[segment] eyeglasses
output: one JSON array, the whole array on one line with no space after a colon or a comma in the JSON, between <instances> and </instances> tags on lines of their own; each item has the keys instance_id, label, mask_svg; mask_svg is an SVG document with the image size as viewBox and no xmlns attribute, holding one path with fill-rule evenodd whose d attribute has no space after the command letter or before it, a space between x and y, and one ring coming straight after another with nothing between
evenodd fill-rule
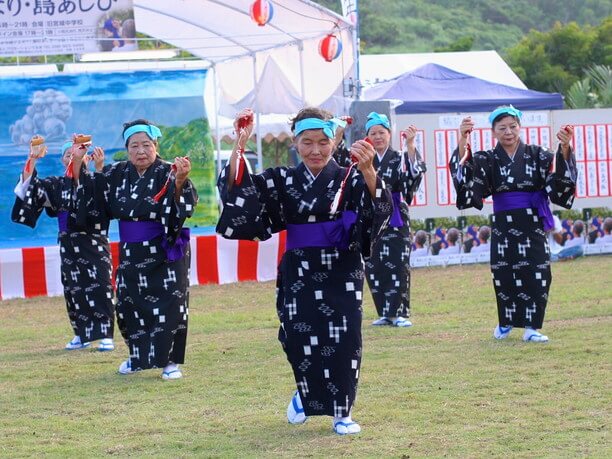
<instances>
[{"instance_id":1,"label":"eyeglasses","mask_svg":"<svg viewBox=\"0 0 612 459\"><path fill-rule=\"evenodd\" d=\"M514 125L510 126L499 126L495 128L495 131L498 132L503 133L507 131L508 130L511 132L519 129L519 126L517 125Z\"/></svg>"}]
</instances>

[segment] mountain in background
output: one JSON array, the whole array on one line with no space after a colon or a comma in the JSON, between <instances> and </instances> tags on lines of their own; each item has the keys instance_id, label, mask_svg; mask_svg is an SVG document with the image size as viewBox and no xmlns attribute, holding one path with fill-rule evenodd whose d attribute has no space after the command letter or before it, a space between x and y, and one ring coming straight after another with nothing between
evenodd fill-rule
<instances>
[{"instance_id":1,"label":"mountain in background","mask_svg":"<svg viewBox=\"0 0 612 459\"><path fill-rule=\"evenodd\" d=\"M605 17L612 15L612 0L515 0L504 2L494 2L487 0L359 0L360 16L360 36L362 43L362 52L367 54L388 53L475 50L496 50L503 55L505 50L516 45L531 29L549 31L557 21L563 24L574 21L581 25L599 25ZM341 14L341 0L318 0L315 2Z\"/></svg>"}]
</instances>

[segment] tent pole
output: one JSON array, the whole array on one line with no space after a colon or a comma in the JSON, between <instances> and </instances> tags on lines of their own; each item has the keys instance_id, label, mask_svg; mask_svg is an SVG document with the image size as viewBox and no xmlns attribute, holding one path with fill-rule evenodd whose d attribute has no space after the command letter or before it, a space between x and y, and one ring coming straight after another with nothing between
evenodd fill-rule
<instances>
[{"instance_id":1,"label":"tent pole","mask_svg":"<svg viewBox=\"0 0 612 459\"><path fill-rule=\"evenodd\" d=\"M259 91L257 77L257 58L256 54L253 54L253 77L255 94L254 105L254 109L256 116L256 139L258 164L257 167L257 172L261 173L263 169L263 164L262 145L260 121L259 101L258 99L259 95Z\"/></svg>"},{"instance_id":2,"label":"tent pole","mask_svg":"<svg viewBox=\"0 0 612 459\"><path fill-rule=\"evenodd\" d=\"M353 38L354 68L354 84L355 86L353 96L356 100L363 100L362 95L360 77L359 58L360 60L360 38L359 21L360 23L359 14L359 0L355 0L355 6L356 22L353 26L352 34Z\"/></svg>"},{"instance_id":3,"label":"tent pole","mask_svg":"<svg viewBox=\"0 0 612 459\"><path fill-rule=\"evenodd\" d=\"M214 65L212 66L213 72L213 76L214 96L215 124L216 146L216 175L218 178L221 168L221 144L220 133L219 118L218 93L218 82L216 66Z\"/></svg>"},{"instance_id":4,"label":"tent pole","mask_svg":"<svg viewBox=\"0 0 612 459\"><path fill-rule=\"evenodd\" d=\"M302 106L306 106L305 95L305 86L304 71L303 50L304 50L303 41L300 41L298 45L299 54L300 62L300 80L301 88Z\"/></svg>"}]
</instances>

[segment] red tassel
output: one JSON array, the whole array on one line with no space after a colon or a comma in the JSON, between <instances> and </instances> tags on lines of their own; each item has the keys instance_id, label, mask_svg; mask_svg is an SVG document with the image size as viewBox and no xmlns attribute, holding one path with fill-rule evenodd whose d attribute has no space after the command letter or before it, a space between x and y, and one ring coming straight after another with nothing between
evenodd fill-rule
<instances>
[{"instance_id":1,"label":"red tassel","mask_svg":"<svg viewBox=\"0 0 612 459\"><path fill-rule=\"evenodd\" d=\"M153 199L157 204L161 199L165 194L166 194L172 174L176 172L176 165L172 164L170 172L165 183L161 189L153 198Z\"/></svg>"},{"instance_id":2,"label":"red tassel","mask_svg":"<svg viewBox=\"0 0 612 459\"><path fill-rule=\"evenodd\" d=\"M32 159L30 158L28 158L24 167L25 172L29 174L30 173L32 172Z\"/></svg>"},{"instance_id":3,"label":"red tassel","mask_svg":"<svg viewBox=\"0 0 612 459\"><path fill-rule=\"evenodd\" d=\"M168 178L160 191L153 197L153 199L157 204L165 194L167 191L169 180Z\"/></svg>"},{"instance_id":4,"label":"red tassel","mask_svg":"<svg viewBox=\"0 0 612 459\"><path fill-rule=\"evenodd\" d=\"M330 207L330 213L335 213L338 209L343 197L347 181L351 174L352 169L357 165L357 162L352 162L350 166L348 167L347 172L333 201Z\"/></svg>"},{"instance_id":5,"label":"red tassel","mask_svg":"<svg viewBox=\"0 0 612 459\"><path fill-rule=\"evenodd\" d=\"M236 176L234 182L236 185L240 185L242 182L243 177L246 166L246 162L244 157L242 153L245 151L241 149L237 151Z\"/></svg>"},{"instance_id":6,"label":"red tassel","mask_svg":"<svg viewBox=\"0 0 612 459\"><path fill-rule=\"evenodd\" d=\"M65 172L65 176L72 179L74 175L73 172L73 162L72 158L71 158Z\"/></svg>"},{"instance_id":7,"label":"red tassel","mask_svg":"<svg viewBox=\"0 0 612 459\"><path fill-rule=\"evenodd\" d=\"M467 142L465 147L464 154L460 161L460 166L463 166L468 160L472 158L472 151L470 141L470 137L468 136ZM471 134L471 131L469 131L469 134Z\"/></svg>"},{"instance_id":8,"label":"red tassel","mask_svg":"<svg viewBox=\"0 0 612 459\"><path fill-rule=\"evenodd\" d=\"M549 167L549 174L553 174L556 173L556 163L557 161L556 154L553 154L553 157L551 163Z\"/></svg>"}]
</instances>

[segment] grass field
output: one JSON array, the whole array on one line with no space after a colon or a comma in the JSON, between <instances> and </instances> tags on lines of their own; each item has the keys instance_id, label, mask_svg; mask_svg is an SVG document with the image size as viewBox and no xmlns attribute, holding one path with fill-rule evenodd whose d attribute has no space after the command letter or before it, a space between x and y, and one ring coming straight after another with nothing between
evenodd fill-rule
<instances>
[{"instance_id":1,"label":"grass field","mask_svg":"<svg viewBox=\"0 0 612 459\"><path fill-rule=\"evenodd\" d=\"M162 381L158 369L120 377L115 371L128 352L122 342L114 352L101 354L91 350L67 352L61 349L71 336L62 298L2 301L0 307L0 457L52 456L56 457L143 456L172 457L579 457L612 457L610 442L611 389L612 257L590 257L554 265L552 289L544 331L552 339L548 344L522 343L518 329L507 341L497 342L490 336L497 319L490 276L487 265L413 270L413 327L409 329L375 328L368 325L375 315L370 297L364 303L364 356L354 417L364 427L361 435L341 437L332 433L330 417L314 417L301 426L288 426L284 412L294 387L291 371L278 342L273 283L195 287L192 291L187 358L182 381Z\"/></svg>"}]
</instances>

